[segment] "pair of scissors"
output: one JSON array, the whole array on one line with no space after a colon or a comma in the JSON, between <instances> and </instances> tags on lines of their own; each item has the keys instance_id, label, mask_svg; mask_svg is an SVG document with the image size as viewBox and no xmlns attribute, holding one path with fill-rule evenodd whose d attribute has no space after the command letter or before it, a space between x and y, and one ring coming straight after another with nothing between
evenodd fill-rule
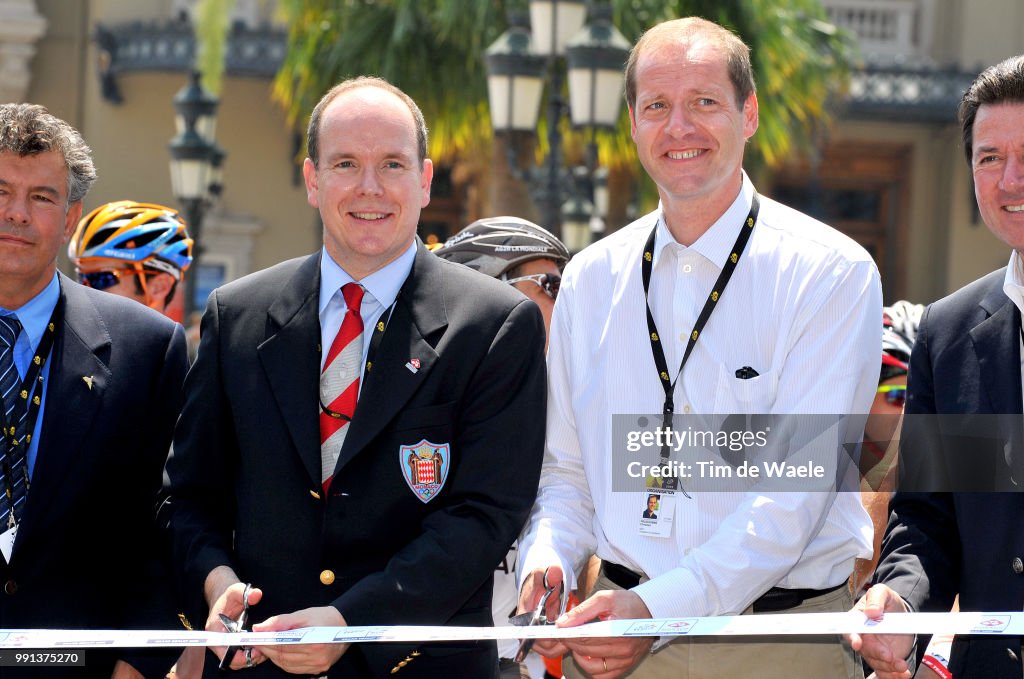
<instances>
[{"instance_id":1,"label":"pair of scissors","mask_svg":"<svg viewBox=\"0 0 1024 679\"><path fill-rule=\"evenodd\" d=\"M555 592L555 587L548 583L548 569L545 569L543 577L544 593L541 597L536 608L533 612L529 612L510 617L511 624L518 626L554 625L554 620L547 619L546 606L549 599ZM523 639L513 660L518 663L522 662L534 643L535 639ZM565 586L560 582L558 587L560 600Z\"/></svg>"},{"instance_id":2,"label":"pair of scissors","mask_svg":"<svg viewBox=\"0 0 1024 679\"><path fill-rule=\"evenodd\" d=\"M249 598L252 588L252 584L246 584L243 594L243 607L237 619L233 619L222 613L218 616L228 632L235 633L248 631ZM224 671L230 670L230 664L235 654L240 651L245 651L247 667L252 667L251 651L248 647L232 646L228 648L219 665L219 670Z\"/></svg>"}]
</instances>

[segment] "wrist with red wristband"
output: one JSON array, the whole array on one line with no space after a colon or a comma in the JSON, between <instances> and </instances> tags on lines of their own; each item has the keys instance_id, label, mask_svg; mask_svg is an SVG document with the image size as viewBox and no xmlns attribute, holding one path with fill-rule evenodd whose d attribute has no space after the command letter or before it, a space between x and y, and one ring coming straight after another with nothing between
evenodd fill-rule
<instances>
[{"instance_id":1,"label":"wrist with red wristband","mask_svg":"<svg viewBox=\"0 0 1024 679\"><path fill-rule=\"evenodd\" d=\"M929 668L941 679L952 679L953 676L948 667L953 637L949 636L940 636L934 637L926 650L922 660L922 665Z\"/></svg>"},{"instance_id":2,"label":"wrist with red wristband","mask_svg":"<svg viewBox=\"0 0 1024 679\"><path fill-rule=\"evenodd\" d=\"M952 679L953 676L945 665L945 659L941 659L931 655L926 654L922 660L922 665L930 669L941 679Z\"/></svg>"}]
</instances>

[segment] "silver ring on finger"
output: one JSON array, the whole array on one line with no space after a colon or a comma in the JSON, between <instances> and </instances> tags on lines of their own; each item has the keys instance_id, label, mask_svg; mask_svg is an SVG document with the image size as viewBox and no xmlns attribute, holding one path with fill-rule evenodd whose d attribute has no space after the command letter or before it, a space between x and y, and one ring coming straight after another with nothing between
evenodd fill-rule
<instances>
[{"instance_id":1,"label":"silver ring on finger","mask_svg":"<svg viewBox=\"0 0 1024 679\"><path fill-rule=\"evenodd\" d=\"M245 668L253 668L256 664L253 659L252 654L252 648L244 648L245 660Z\"/></svg>"}]
</instances>

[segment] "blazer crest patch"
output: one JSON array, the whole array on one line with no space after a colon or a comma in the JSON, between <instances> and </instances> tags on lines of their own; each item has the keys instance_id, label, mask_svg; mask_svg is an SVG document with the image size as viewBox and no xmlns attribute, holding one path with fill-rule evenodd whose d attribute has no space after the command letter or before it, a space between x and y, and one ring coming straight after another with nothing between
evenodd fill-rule
<instances>
[{"instance_id":1,"label":"blazer crest patch","mask_svg":"<svg viewBox=\"0 0 1024 679\"><path fill-rule=\"evenodd\" d=\"M426 503L433 499L441 490L446 482L450 466L450 443L436 444L423 439L417 444L400 446L399 461L403 476L412 491L421 502Z\"/></svg>"}]
</instances>

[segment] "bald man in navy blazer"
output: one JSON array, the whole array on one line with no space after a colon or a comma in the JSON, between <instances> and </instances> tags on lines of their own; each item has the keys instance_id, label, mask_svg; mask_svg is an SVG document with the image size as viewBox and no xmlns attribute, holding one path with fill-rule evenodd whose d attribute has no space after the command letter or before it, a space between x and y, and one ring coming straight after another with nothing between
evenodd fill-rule
<instances>
[{"instance_id":1,"label":"bald man in navy blazer","mask_svg":"<svg viewBox=\"0 0 1024 679\"><path fill-rule=\"evenodd\" d=\"M491 626L492 572L518 534L535 496L542 455L545 412L544 329L539 309L511 286L430 254L415 236L420 209L428 203L432 169L421 112L408 96L382 80L361 78L340 84L321 100L311 117L304 173L308 197L324 223L324 249L319 253L273 267L215 290L204 315L199 356L186 384L186 402L167 469L166 500L161 509L187 589L208 612L207 628L224 631L218 613L237 617L245 582L255 586L249 614L256 630L283 630L314 625L353 626L389 624ZM498 665L493 641L414 645L385 643L257 648L232 654L231 665L252 677L284 677L292 673L338 677L491 678ZM329 404L318 402L318 381L339 318L331 310L350 311L340 288L356 282L365 292L358 311L365 326L359 397L329 482L324 482L318 420ZM207 656L206 674L212 676L225 648Z\"/></svg>"}]
</instances>

